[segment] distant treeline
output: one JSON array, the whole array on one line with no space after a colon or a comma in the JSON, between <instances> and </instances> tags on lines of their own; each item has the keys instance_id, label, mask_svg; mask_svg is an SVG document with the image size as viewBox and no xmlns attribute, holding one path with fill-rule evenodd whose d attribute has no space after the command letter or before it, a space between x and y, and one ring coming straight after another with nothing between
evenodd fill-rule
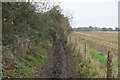
<instances>
[{"instance_id":1,"label":"distant treeline","mask_svg":"<svg viewBox=\"0 0 120 80\"><path fill-rule=\"evenodd\" d=\"M116 27L115 29L111 28L102 27L104 28L97 27L94 27L91 26L87 27L83 27L73 28L74 31L120 31L120 28Z\"/></svg>"}]
</instances>

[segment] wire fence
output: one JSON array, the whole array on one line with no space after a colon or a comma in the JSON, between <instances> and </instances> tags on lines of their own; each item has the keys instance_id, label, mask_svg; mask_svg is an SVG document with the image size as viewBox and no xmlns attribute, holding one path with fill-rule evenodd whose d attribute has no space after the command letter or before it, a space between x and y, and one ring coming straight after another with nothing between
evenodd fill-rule
<instances>
[{"instance_id":1,"label":"wire fence","mask_svg":"<svg viewBox=\"0 0 120 80\"><path fill-rule=\"evenodd\" d=\"M89 47L93 49L97 50L101 52L102 52L106 53L104 54L107 55L106 66L105 66L107 69L106 73L107 72L106 74L108 75L105 77L109 78L113 78L114 77L112 73L112 69L113 65L112 64L112 60L114 56L113 53L115 53L115 57L117 53L117 49L113 49L115 50L109 48L105 48L105 46L102 46L105 44L102 45L101 43L99 46L99 42L97 45L95 41L95 44L94 41L90 41L83 39L79 37L78 38L74 36L70 37L72 36L69 36L67 37L69 44L70 42L69 47L72 48L76 48L77 50L78 55L77 53L78 57L81 53L84 57L89 53L87 50L88 46ZM82 44L82 46L79 46L79 44Z\"/></svg>"}]
</instances>

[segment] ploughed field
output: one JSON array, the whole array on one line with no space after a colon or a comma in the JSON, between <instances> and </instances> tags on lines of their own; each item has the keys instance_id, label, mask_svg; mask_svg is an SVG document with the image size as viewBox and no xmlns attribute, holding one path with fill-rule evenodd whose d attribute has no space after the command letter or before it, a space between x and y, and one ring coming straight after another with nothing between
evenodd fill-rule
<instances>
[{"instance_id":1,"label":"ploughed field","mask_svg":"<svg viewBox=\"0 0 120 80\"><path fill-rule=\"evenodd\" d=\"M115 45L119 44L118 43L118 32L108 32L104 31L101 31L97 32L81 32L85 34L83 35L87 35L94 39L103 40L105 41L103 42L111 43ZM81 33L80 32L80 34L81 34Z\"/></svg>"},{"instance_id":2,"label":"ploughed field","mask_svg":"<svg viewBox=\"0 0 120 80\"><path fill-rule=\"evenodd\" d=\"M69 35L73 38L74 37L76 41L81 41L85 43L91 47L96 49L97 50L101 51L102 52L107 53L107 51L112 51L110 52L114 54L112 55L117 55L118 53L118 32L114 32L104 31L94 32L96 31L93 31L89 32L73 32Z\"/></svg>"}]
</instances>

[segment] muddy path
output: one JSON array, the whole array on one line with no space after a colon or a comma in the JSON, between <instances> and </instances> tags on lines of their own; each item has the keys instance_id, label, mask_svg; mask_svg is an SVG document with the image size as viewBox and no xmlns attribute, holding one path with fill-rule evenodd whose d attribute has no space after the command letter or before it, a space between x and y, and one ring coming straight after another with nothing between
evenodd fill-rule
<instances>
[{"instance_id":1,"label":"muddy path","mask_svg":"<svg viewBox=\"0 0 120 80\"><path fill-rule=\"evenodd\" d=\"M78 78L77 74L74 72L74 70L71 60L71 58L69 50L65 45L62 40L56 40L51 49L48 53L48 59L43 67L38 70L37 77L40 78L76 78L76 77Z\"/></svg>"}]
</instances>

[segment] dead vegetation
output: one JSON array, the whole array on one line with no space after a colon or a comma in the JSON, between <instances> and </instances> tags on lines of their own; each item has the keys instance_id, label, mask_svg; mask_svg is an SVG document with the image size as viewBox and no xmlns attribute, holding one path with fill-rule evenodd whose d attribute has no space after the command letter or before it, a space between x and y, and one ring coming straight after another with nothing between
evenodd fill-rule
<instances>
[{"instance_id":1,"label":"dead vegetation","mask_svg":"<svg viewBox=\"0 0 120 80\"><path fill-rule=\"evenodd\" d=\"M111 51L112 54L113 52L113 56L117 56L118 54L118 33L116 32L110 32L112 33L108 32L74 32L69 35L69 36L73 38L75 38L76 42L78 40L79 41L83 41L81 42L88 43L86 44L93 48L102 52L107 53L107 51Z\"/></svg>"}]
</instances>

